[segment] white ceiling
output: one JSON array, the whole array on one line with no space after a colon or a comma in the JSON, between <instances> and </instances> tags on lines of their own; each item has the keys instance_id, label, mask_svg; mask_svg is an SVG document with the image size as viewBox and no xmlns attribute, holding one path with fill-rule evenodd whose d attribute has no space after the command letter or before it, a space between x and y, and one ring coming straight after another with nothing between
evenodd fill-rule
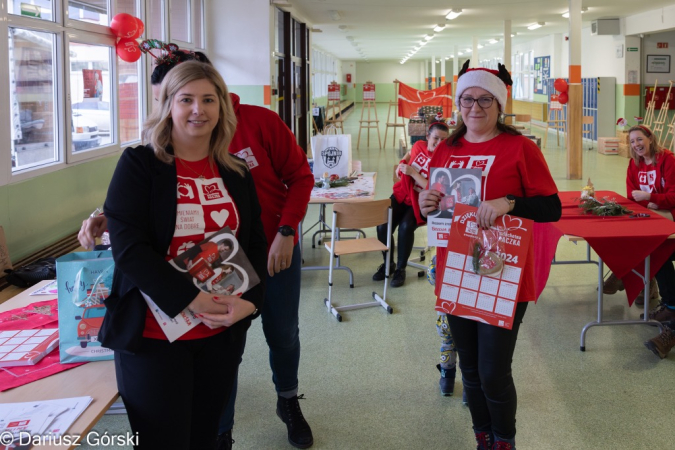
<instances>
[{"instance_id":1,"label":"white ceiling","mask_svg":"<svg viewBox=\"0 0 675 450\"><path fill-rule=\"evenodd\" d=\"M364 59L347 37L351 37L369 60L401 60L427 34L434 34L433 27L440 23L448 23L447 27L412 57L410 61L428 59L433 55L438 58L452 54L456 44L461 50L473 47L473 36L478 37L479 43L487 47L479 52L503 48L504 20L511 20L512 33L517 34L511 41L515 45L555 33L568 33L568 20L560 15L568 10L569 0L335 0L289 0L294 10L322 32L312 34L312 44L342 60L359 60ZM583 27L590 27L590 22L600 18L620 18L673 5L674 0L584 0L581 5L589 8L582 16ZM445 17L452 8L460 8L464 12L456 19L447 22ZM530 32L526 27L536 22L545 22L546 26ZM499 43L486 46L488 39L500 39ZM340 20L331 19L331 11L337 11Z\"/></svg>"}]
</instances>

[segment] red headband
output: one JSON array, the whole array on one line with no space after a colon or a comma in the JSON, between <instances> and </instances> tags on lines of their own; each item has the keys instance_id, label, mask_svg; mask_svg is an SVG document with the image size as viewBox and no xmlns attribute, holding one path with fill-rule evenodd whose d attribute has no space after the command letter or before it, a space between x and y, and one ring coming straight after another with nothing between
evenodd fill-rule
<instances>
[{"instance_id":1,"label":"red headband","mask_svg":"<svg viewBox=\"0 0 675 450\"><path fill-rule=\"evenodd\" d=\"M645 133L647 137L650 137L652 134L651 130L647 127L643 125L637 125L637 127L639 127Z\"/></svg>"},{"instance_id":2,"label":"red headband","mask_svg":"<svg viewBox=\"0 0 675 450\"><path fill-rule=\"evenodd\" d=\"M449 126L446 123L442 122L434 122L430 124L428 128L428 131L430 131L433 126L436 125L440 125L449 130Z\"/></svg>"}]
</instances>

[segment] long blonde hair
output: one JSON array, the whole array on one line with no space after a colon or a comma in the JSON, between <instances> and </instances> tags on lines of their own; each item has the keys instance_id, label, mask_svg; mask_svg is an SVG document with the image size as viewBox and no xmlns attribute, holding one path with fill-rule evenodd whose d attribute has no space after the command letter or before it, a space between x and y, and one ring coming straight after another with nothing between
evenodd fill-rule
<instances>
[{"instance_id":1,"label":"long blonde hair","mask_svg":"<svg viewBox=\"0 0 675 450\"><path fill-rule=\"evenodd\" d=\"M627 135L627 143L629 147L631 156L636 166L639 166L640 160L641 157L635 153L630 142L630 133L636 131L640 132L650 140L648 156L649 157L654 159L654 163L656 163L656 159L659 157L662 152L662 150L658 145L652 131L647 126L641 125L635 125L630 128Z\"/></svg>"},{"instance_id":2,"label":"long blonde hair","mask_svg":"<svg viewBox=\"0 0 675 450\"><path fill-rule=\"evenodd\" d=\"M218 122L212 133L209 148L209 158L216 161L229 170L243 176L247 167L244 162L230 154L228 149L236 130L237 122L231 99L226 84L216 69L211 65L196 61L187 61L170 70L162 82L159 98L160 107L153 112L144 124L143 139L152 146L156 156L159 160L170 164L174 162L175 156L169 150L173 125L171 117L171 108L174 97L179 90L190 82L205 79L213 84L218 95L220 108Z\"/></svg>"}]
</instances>

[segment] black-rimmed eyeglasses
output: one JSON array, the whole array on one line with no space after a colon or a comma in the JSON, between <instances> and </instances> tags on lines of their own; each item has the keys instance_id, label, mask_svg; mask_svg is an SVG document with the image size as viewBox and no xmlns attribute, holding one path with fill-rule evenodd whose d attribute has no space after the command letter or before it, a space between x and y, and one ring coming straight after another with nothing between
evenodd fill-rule
<instances>
[{"instance_id":1,"label":"black-rimmed eyeglasses","mask_svg":"<svg viewBox=\"0 0 675 450\"><path fill-rule=\"evenodd\" d=\"M486 109L492 106L495 97L491 97L487 96L478 98L467 97L463 96L460 99L460 105L465 108L472 108L476 101L482 109Z\"/></svg>"}]
</instances>

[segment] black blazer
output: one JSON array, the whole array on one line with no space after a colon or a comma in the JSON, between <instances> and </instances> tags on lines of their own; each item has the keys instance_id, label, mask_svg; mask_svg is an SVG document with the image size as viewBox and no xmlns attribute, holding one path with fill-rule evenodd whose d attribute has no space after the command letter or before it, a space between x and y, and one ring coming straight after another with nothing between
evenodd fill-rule
<instances>
[{"instance_id":1,"label":"black blazer","mask_svg":"<svg viewBox=\"0 0 675 450\"><path fill-rule=\"evenodd\" d=\"M115 266L111 294L105 302L107 308L99 338L103 346L114 350L133 352L139 348L144 327L147 305L140 291L150 296L164 312L174 318L199 294L199 289L187 278L179 274L165 259L175 229L177 205L177 175L175 165L159 161L149 145L126 149L119 160L109 187L103 213L107 218ZM248 169L243 177L218 165L220 174L239 212L240 222L238 240L262 282L244 294L243 298L254 303L258 311L262 308L267 259L267 244L260 215L261 211L252 177ZM231 327L234 333L240 328L244 333L249 324L239 323Z\"/></svg>"}]
</instances>

